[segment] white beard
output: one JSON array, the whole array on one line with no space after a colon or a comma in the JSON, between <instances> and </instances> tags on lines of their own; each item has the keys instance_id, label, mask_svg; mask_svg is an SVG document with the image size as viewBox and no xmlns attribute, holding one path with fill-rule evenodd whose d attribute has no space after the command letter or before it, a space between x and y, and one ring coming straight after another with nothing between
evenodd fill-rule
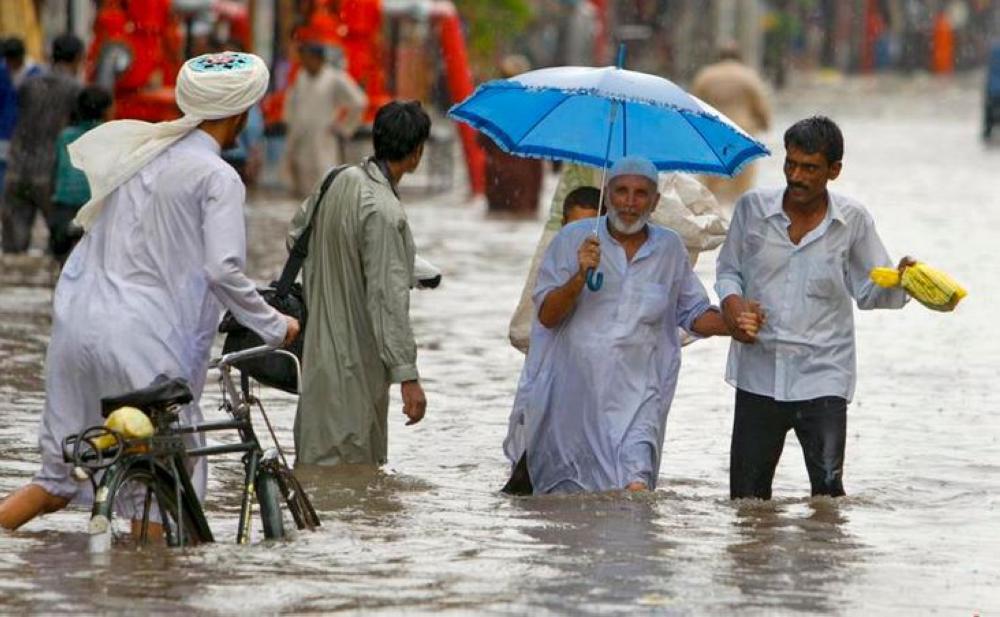
<instances>
[{"instance_id":1,"label":"white beard","mask_svg":"<svg viewBox=\"0 0 1000 617\"><path fill-rule=\"evenodd\" d=\"M620 219L617 211L614 207L609 205L607 211L608 219L615 231L627 235L632 235L640 232L645 227L649 220L652 212L648 212L643 215L631 225L627 225Z\"/></svg>"}]
</instances>

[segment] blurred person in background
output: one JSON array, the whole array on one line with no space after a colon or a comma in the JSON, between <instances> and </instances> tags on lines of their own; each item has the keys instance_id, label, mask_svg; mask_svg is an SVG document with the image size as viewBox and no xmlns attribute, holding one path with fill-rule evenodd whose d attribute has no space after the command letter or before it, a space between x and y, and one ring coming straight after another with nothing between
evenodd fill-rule
<instances>
[{"instance_id":1,"label":"blurred person in background","mask_svg":"<svg viewBox=\"0 0 1000 617\"><path fill-rule=\"evenodd\" d=\"M504 152L491 138L480 132L477 139L485 154L486 198L488 209L491 213L512 213L531 217L536 215L543 177L543 162L539 159L515 156ZM500 76L505 79L526 72L531 68L525 56L511 55L504 58L500 64Z\"/></svg>"},{"instance_id":2,"label":"blurred person in background","mask_svg":"<svg viewBox=\"0 0 1000 617\"><path fill-rule=\"evenodd\" d=\"M771 122L771 113L766 86L757 72L741 61L739 52L734 44L725 46L719 51L718 61L701 69L696 75L692 84L691 93L721 112L751 136L756 136L769 129ZM755 162L750 162L734 179L717 176L703 176L699 179L708 187L730 215L732 205L740 195L753 187L756 174Z\"/></svg>"},{"instance_id":3,"label":"blurred person in background","mask_svg":"<svg viewBox=\"0 0 1000 617\"><path fill-rule=\"evenodd\" d=\"M20 38L10 37L3 42L3 51L4 61L10 73L15 89L19 88L26 80L46 72L44 66L27 57L24 43Z\"/></svg>"},{"instance_id":4,"label":"blurred person in background","mask_svg":"<svg viewBox=\"0 0 1000 617\"><path fill-rule=\"evenodd\" d=\"M342 139L349 139L361 123L369 98L346 71L331 65L326 58L326 48L320 43L302 43L299 52L301 66L294 83L289 91L285 106L285 121L288 128L285 154L296 198L308 196L330 168L342 162Z\"/></svg>"},{"instance_id":5,"label":"blurred person in background","mask_svg":"<svg viewBox=\"0 0 1000 617\"><path fill-rule=\"evenodd\" d=\"M6 170L10 141L16 123L17 105L16 89L14 85L9 66L5 58L6 40L0 38L0 51L5 52L0 57L0 211L3 203L2 189Z\"/></svg>"},{"instance_id":6,"label":"blurred person in background","mask_svg":"<svg viewBox=\"0 0 1000 617\"><path fill-rule=\"evenodd\" d=\"M83 89L78 96L71 124L60 132L56 146L56 161L54 175L54 188L52 213L48 221L50 233L49 248L54 258L62 265L83 231L72 225L72 221L81 207L90 200L91 194L88 182L83 172L71 164L67 147L90 130L112 118L113 112L112 95L106 90L98 86L90 86Z\"/></svg>"},{"instance_id":7,"label":"blurred person in background","mask_svg":"<svg viewBox=\"0 0 1000 617\"><path fill-rule=\"evenodd\" d=\"M5 253L24 253L29 248L32 226L39 211L47 220L51 216L52 176L56 158L56 142L60 132L69 123L81 86L76 76L83 53L83 42L73 34L62 34L52 43L52 67L50 71L27 80L18 88L18 118L11 141L4 190L4 199L0 219L2 223L2 248Z\"/></svg>"}]
</instances>

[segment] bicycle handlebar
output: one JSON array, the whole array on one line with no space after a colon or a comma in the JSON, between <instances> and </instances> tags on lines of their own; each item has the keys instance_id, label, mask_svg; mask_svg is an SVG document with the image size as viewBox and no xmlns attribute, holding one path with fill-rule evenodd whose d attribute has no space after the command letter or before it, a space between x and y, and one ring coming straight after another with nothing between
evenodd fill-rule
<instances>
[{"instance_id":1,"label":"bicycle handlebar","mask_svg":"<svg viewBox=\"0 0 1000 617\"><path fill-rule=\"evenodd\" d=\"M226 366L230 366L238 362L270 353L274 353L286 356L293 361L296 369L296 388L299 389L301 382L301 364L297 356L293 353L283 348L266 345L259 346L225 354L210 361L209 368L221 368Z\"/></svg>"}]
</instances>

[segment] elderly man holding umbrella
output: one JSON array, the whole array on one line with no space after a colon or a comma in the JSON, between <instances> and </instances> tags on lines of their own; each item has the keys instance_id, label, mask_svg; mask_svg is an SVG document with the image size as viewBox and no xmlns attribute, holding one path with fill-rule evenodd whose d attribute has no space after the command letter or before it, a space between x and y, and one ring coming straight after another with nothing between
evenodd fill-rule
<instances>
[{"instance_id":1,"label":"elderly man holding umbrella","mask_svg":"<svg viewBox=\"0 0 1000 617\"><path fill-rule=\"evenodd\" d=\"M608 216L567 226L554 239L545 256L534 295L537 315L504 447L515 471L506 491L542 493L655 488L663 433L679 367L678 325L700 335L731 334L751 343L763 316L751 306L728 328L691 270L684 245L676 233L647 223L657 203L657 171L669 170L734 175L751 159L768 153L766 148L709 106L664 78L622 69L624 49L616 67L561 67L544 69L488 83L450 111L450 115L489 135L502 149L517 155L569 161L610 170Z\"/></svg>"},{"instance_id":2,"label":"elderly man holding umbrella","mask_svg":"<svg viewBox=\"0 0 1000 617\"><path fill-rule=\"evenodd\" d=\"M658 201L657 172L653 164L642 157L624 157L611 168L606 190L608 215L599 219L596 237L588 220L570 224L556 236L545 255L533 297L539 309L530 348L511 416L505 451L516 469L506 491L516 493L557 493L622 489L635 490L655 489L666 422L680 366L679 326L698 336L732 335L751 343L759 325L759 315L751 309L738 316L737 328L731 332L691 268L683 242L675 232L648 223ZM602 267L604 281L600 292L587 288L587 270Z\"/></svg>"}]
</instances>

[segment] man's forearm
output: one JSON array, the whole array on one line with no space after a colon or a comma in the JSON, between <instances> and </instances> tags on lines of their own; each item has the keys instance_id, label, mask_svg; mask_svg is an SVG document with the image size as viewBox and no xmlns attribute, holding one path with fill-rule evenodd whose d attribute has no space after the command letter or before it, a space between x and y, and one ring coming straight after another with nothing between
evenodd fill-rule
<instances>
[{"instance_id":1,"label":"man's forearm","mask_svg":"<svg viewBox=\"0 0 1000 617\"><path fill-rule=\"evenodd\" d=\"M696 334L702 337L719 336L729 335L730 331L720 311L714 308L710 308L703 313L692 322L691 330Z\"/></svg>"},{"instance_id":2,"label":"man's forearm","mask_svg":"<svg viewBox=\"0 0 1000 617\"><path fill-rule=\"evenodd\" d=\"M567 283L548 294L544 299L538 314L539 320L546 328L555 328L567 317L572 310L585 284L585 275L581 272L577 272Z\"/></svg>"}]
</instances>

